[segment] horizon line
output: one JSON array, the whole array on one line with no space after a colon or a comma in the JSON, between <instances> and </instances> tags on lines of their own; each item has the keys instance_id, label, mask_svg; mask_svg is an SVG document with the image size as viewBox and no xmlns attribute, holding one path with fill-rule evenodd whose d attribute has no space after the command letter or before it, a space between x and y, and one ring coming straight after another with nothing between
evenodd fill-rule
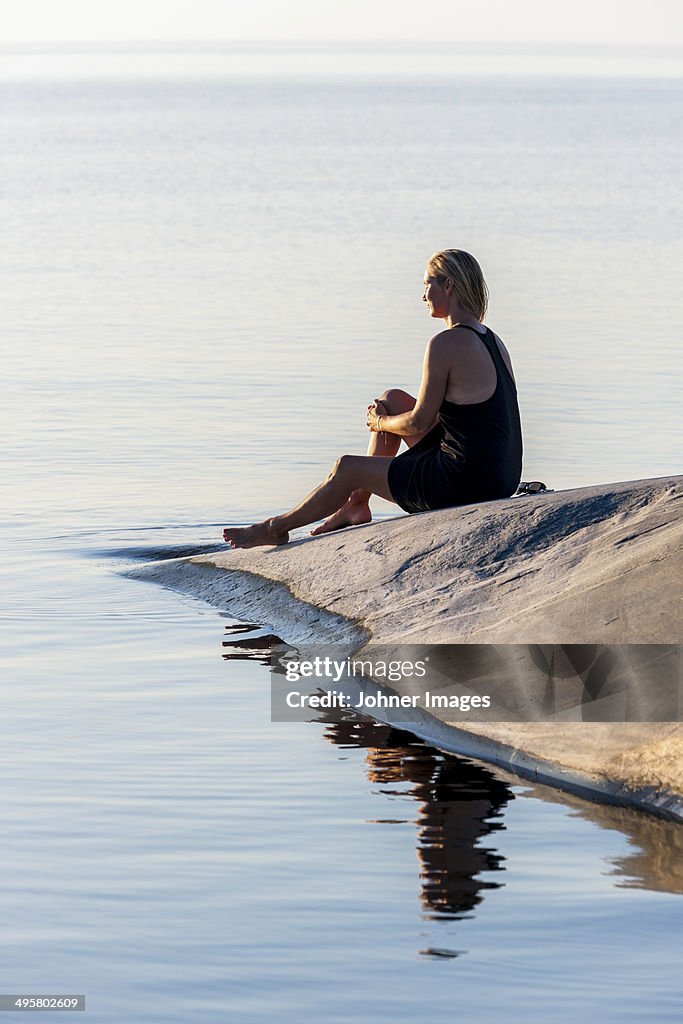
<instances>
[{"instance_id":1,"label":"horizon line","mask_svg":"<svg viewBox=\"0 0 683 1024\"><path fill-rule=\"evenodd\" d=\"M323 46L346 47L410 48L427 47L443 50L477 47L489 50L512 48L524 46L534 48L556 47L570 49L646 50L650 49L674 51L683 49L683 40L679 42L628 42L545 39L488 40L484 39L470 39L436 40L352 38L348 39L318 38L256 39L251 38L233 39L185 38L150 38L105 40L99 39L77 40L21 40L0 42L0 53L35 52L65 52L77 50L118 50L131 48L138 49L148 47L171 50L182 48L221 50L233 47L285 47L289 46L310 47Z\"/></svg>"}]
</instances>

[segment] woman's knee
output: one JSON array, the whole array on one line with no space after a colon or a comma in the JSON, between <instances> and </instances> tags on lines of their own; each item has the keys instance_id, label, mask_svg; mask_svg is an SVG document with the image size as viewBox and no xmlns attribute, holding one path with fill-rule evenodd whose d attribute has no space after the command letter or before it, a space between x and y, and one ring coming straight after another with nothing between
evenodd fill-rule
<instances>
[{"instance_id":1,"label":"woman's knee","mask_svg":"<svg viewBox=\"0 0 683 1024\"><path fill-rule=\"evenodd\" d=\"M379 399L387 410L388 414L395 415L412 410L416 403L416 399L406 391L396 388L388 388L382 394Z\"/></svg>"},{"instance_id":2,"label":"woman's knee","mask_svg":"<svg viewBox=\"0 0 683 1024\"><path fill-rule=\"evenodd\" d=\"M352 471L353 464L357 456L349 455L348 454L338 457L331 472L330 477L337 479L347 477Z\"/></svg>"}]
</instances>

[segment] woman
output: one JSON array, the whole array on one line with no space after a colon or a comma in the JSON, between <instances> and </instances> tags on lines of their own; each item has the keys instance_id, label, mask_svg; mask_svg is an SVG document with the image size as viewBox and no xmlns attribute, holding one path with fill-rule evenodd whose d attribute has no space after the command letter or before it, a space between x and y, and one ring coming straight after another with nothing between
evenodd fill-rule
<instances>
[{"instance_id":1,"label":"woman","mask_svg":"<svg viewBox=\"0 0 683 1024\"><path fill-rule=\"evenodd\" d=\"M445 320L447 328L430 339L425 352L422 381L417 399L398 389L388 390L368 407L367 425L372 434L367 456L345 455L338 459L329 477L291 511L246 528L225 528L224 539L234 547L286 544L290 531L329 516L313 535L371 521L370 498L373 493L394 502L410 513L508 497L515 492L521 477L522 439L516 388L509 354L500 339L482 323L487 310L488 292L479 263L468 253L453 249L436 253L430 258L425 275L423 299L432 317ZM397 456L401 440L405 441L409 450Z\"/></svg>"}]
</instances>

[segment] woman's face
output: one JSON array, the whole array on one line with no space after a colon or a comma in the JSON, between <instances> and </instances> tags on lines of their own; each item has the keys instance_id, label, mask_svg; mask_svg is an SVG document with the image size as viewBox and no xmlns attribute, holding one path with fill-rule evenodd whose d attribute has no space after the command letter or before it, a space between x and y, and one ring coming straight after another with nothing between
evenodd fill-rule
<instances>
[{"instance_id":1,"label":"woman's face","mask_svg":"<svg viewBox=\"0 0 683 1024\"><path fill-rule=\"evenodd\" d=\"M445 281L436 277L427 269L424 276L424 285L423 300L427 305L431 317L436 318L445 318L448 314L448 294L445 288Z\"/></svg>"}]
</instances>

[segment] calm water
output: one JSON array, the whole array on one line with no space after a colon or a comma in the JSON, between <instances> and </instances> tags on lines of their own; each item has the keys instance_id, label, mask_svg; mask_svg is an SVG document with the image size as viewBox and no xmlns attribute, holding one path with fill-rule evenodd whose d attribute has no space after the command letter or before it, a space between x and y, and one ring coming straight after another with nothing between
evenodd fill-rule
<instances>
[{"instance_id":1,"label":"calm water","mask_svg":"<svg viewBox=\"0 0 683 1024\"><path fill-rule=\"evenodd\" d=\"M247 521L293 503L343 451L364 450L364 406L388 384L416 389L424 344L432 329L419 303L425 259L441 245L470 247L484 264L493 297L489 321L512 349L525 421L526 473L559 487L680 472L681 213L677 204L682 82L620 67L619 77L447 74L443 66L382 77L347 61L345 73L295 75L262 57L259 74L206 68L194 54L191 75L158 62L136 76L90 60L86 76L13 63L0 74L2 214L3 506L3 668L0 989L86 992L89 1019L100 1021L411 1021L431 1018L631 1021L680 1019L681 830L636 813L593 807L437 753L365 722L350 728L270 724L268 674L257 660L234 660L234 617L115 574L131 560L214 544L222 523Z\"/></svg>"}]
</instances>

